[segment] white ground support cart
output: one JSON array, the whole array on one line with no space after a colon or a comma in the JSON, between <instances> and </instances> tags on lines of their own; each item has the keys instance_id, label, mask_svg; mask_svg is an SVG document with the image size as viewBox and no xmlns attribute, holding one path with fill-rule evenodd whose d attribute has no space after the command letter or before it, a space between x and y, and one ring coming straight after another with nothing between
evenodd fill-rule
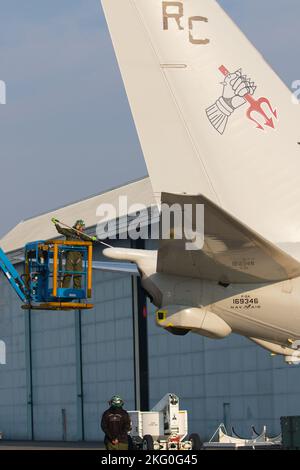
<instances>
[{"instance_id":1,"label":"white ground support cart","mask_svg":"<svg viewBox=\"0 0 300 470\"><path fill-rule=\"evenodd\" d=\"M134 411L129 412L132 424L132 428L130 432L130 438L133 449L154 450L198 450L202 447L202 443L198 434L190 434L188 441L186 438L188 434L188 419L187 410L179 410L179 399L175 394L169 393L148 412Z\"/></svg>"}]
</instances>

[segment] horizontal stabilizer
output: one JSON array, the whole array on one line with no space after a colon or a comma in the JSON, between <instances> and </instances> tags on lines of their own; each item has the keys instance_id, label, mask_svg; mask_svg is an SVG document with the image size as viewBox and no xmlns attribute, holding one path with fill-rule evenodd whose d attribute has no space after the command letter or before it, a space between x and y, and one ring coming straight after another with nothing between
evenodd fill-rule
<instances>
[{"instance_id":1,"label":"horizontal stabilizer","mask_svg":"<svg viewBox=\"0 0 300 470\"><path fill-rule=\"evenodd\" d=\"M139 275L139 272L136 265L132 263L120 262L122 263L116 262L92 261L92 269L110 272L126 273L134 275ZM22 257L17 257L18 260L24 262L26 258ZM51 265L53 262L53 260L50 260Z\"/></svg>"},{"instance_id":2,"label":"horizontal stabilizer","mask_svg":"<svg viewBox=\"0 0 300 470\"><path fill-rule=\"evenodd\" d=\"M291 347L289 347L281 345L264 340L256 338L249 338L251 341L269 351L273 354L276 355L281 355L286 356L293 357L299 361L300 357L300 352L298 349L294 349Z\"/></svg>"},{"instance_id":3,"label":"horizontal stabilizer","mask_svg":"<svg viewBox=\"0 0 300 470\"><path fill-rule=\"evenodd\" d=\"M202 195L193 196L162 193L162 203L170 207L175 204L176 209L183 214L185 205L191 205L194 213L197 205L204 205L204 245L202 249L190 251L186 249L189 240L184 236L180 239L174 239L174 223L175 217L171 218L171 224L170 229L171 239L161 240L159 245L157 271L163 273L185 276L220 282L225 284L230 283L260 283L285 280L300 276L300 263L233 217L215 204Z\"/></svg>"},{"instance_id":4,"label":"horizontal stabilizer","mask_svg":"<svg viewBox=\"0 0 300 470\"><path fill-rule=\"evenodd\" d=\"M92 265L93 269L98 270L111 272L126 273L134 275L139 275L139 273L136 265L132 263L120 262L122 263L114 262L109 262L93 261Z\"/></svg>"}]
</instances>

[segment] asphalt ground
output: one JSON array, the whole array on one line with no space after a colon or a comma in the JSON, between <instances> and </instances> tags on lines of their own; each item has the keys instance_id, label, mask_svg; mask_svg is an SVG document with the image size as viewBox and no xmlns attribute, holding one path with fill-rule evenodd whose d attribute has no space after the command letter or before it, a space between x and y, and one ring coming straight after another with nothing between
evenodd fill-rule
<instances>
[{"instance_id":1,"label":"asphalt ground","mask_svg":"<svg viewBox=\"0 0 300 470\"><path fill-rule=\"evenodd\" d=\"M105 448L103 442L59 442L27 441L16 441L0 440L0 450L38 450L83 450L104 450Z\"/></svg>"}]
</instances>

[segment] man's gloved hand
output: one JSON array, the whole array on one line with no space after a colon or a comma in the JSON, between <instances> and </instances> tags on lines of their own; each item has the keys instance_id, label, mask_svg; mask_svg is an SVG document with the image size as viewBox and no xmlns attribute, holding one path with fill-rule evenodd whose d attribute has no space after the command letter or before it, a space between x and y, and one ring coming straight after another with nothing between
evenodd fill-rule
<instances>
[{"instance_id":1,"label":"man's gloved hand","mask_svg":"<svg viewBox=\"0 0 300 470\"><path fill-rule=\"evenodd\" d=\"M91 237L93 241L97 241L97 237L96 236L92 236L94 237Z\"/></svg>"},{"instance_id":2,"label":"man's gloved hand","mask_svg":"<svg viewBox=\"0 0 300 470\"><path fill-rule=\"evenodd\" d=\"M223 82L223 92L221 97L212 105L206 109L207 116L213 127L221 134L225 132L229 118L234 112L238 108L246 104L247 102L247 95L252 96L256 90L256 86L254 82L245 75L242 74L242 70L237 70L236 72L227 74Z\"/></svg>"},{"instance_id":3,"label":"man's gloved hand","mask_svg":"<svg viewBox=\"0 0 300 470\"><path fill-rule=\"evenodd\" d=\"M51 220L53 224L56 224L60 222L55 218L53 217Z\"/></svg>"},{"instance_id":4,"label":"man's gloved hand","mask_svg":"<svg viewBox=\"0 0 300 470\"><path fill-rule=\"evenodd\" d=\"M245 95L253 95L256 89L255 83L250 79L244 75L242 75L242 70L238 70L233 73L229 73L226 77L224 81L223 97L227 103L231 108L236 109L246 103Z\"/></svg>"}]
</instances>

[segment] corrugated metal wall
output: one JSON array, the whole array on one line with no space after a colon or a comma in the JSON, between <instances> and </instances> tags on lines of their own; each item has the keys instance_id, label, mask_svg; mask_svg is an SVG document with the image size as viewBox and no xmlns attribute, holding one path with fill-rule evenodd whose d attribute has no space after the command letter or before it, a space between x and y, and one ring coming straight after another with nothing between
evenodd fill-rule
<instances>
[{"instance_id":1,"label":"corrugated metal wall","mask_svg":"<svg viewBox=\"0 0 300 470\"><path fill-rule=\"evenodd\" d=\"M99 426L100 416L107 407L109 398L115 394L120 394L124 399L128 408L134 409L134 381L133 358L131 276L97 272L95 276L95 307L93 311L84 313L82 317L82 342L83 376L84 418L85 440L99 440L100 436Z\"/></svg>"},{"instance_id":2,"label":"corrugated metal wall","mask_svg":"<svg viewBox=\"0 0 300 470\"><path fill-rule=\"evenodd\" d=\"M25 332L24 312L20 308L20 303L11 288L3 277L1 277L0 288L0 339L6 343L6 365L0 365L0 431L4 431L8 438L21 439L28 439L27 404L26 375Z\"/></svg>"},{"instance_id":3,"label":"corrugated metal wall","mask_svg":"<svg viewBox=\"0 0 300 470\"><path fill-rule=\"evenodd\" d=\"M64 438L65 421L67 430L66 434L68 440L77 440L76 381L76 358L75 335L75 319L74 312L49 312L33 311L31 315L32 361L32 389L34 438L38 440L60 440Z\"/></svg>"}]
</instances>

